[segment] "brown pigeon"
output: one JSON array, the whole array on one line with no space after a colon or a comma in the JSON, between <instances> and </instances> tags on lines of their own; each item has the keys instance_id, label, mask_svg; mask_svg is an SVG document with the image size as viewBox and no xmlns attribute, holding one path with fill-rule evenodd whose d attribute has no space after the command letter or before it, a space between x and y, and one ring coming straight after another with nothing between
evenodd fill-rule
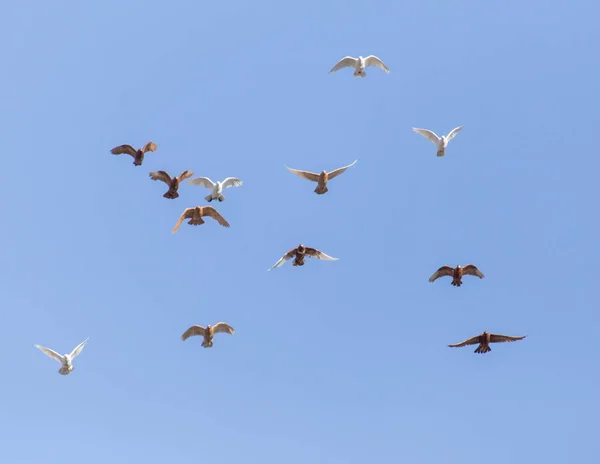
<instances>
[{"instance_id":1,"label":"brown pigeon","mask_svg":"<svg viewBox=\"0 0 600 464\"><path fill-rule=\"evenodd\" d=\"M328 191L327 184L328 181L336 177L342 173L347 169L355 164L357 161L356 159L352 164L337 169L328 173L324 170L319 174L314 173L307 171L298 170L290 168L286 166L287 169L298 176L311 181L317 182L318 184L314 191L315 193L320 194L324 194Z\"/></svg>"},{"instance_id":2,"label":"brown pigeon","mask_svg":"<svg viewBox=\"0 0 600 464\"><path fill-rule=\"evenodd\" d=\"M189 218L188 224L195 225L202 225L205 221L201 218L208 216L213 218L221 225L225 227L230 227L229 223L224 219L216 209L211 206L199 206L192 208L186 208L175 225L172 231L173 234L177 232L184 220Z\"/></svg>"},{"instance_id":3,"label":"brown pigeon","mask_svg":"<svg viewBox=\"0 0 600 464\"><path fill-rule=\"evenodd\" d=\"M452 280L451 285L458 287L462 286L462 279L461 281L463 275L471 275L479 277L481 280L484 276L475 265L468 264L463 267L457 265L455 269L449 266L442 266L429 278L429 282L433 282L440 277L445 276L451 276Z\"/></svg>"},{"instance_id":4,"label":"brown pigeon","mask_svg":"<svg viewBox=\"0 0 600 464\"><path fill-rule=\"evenodd\" d=\"M193 176L194 172L190 170L184 170L179 176L171 178L171 177L167 172L163 171L156 171L150 172L149 176L154 180L159 180L165 183L169 186L169 190L162 196L169 199L174 199L179 197L178 188L181 182Z\"/></svg>"},{"instance_id":5,"label":"brown pigeon","mask_svg":"<svg viewBox=\"0 0 600 464\"><path fill-rule=\"evenodd\" d=\"M133 165L137 166L141 166L143 162L145 153L151 151L149 152L154 152L157 148L156 144L152 142L148 142L144 147L137 150L132 147L132 146L127 144L115 147L110 152L115 155L123 154L127 154L131 155L134 159Z\"/></svg>"},{"instance_id":6,"label":"brown pigeon","mask_svg":"<svg viewBox=\"0 0 600 464\"><path fill-rule=\"evenodd\" d=\"M509 336L496 334L492 334L485 331L482 334L478 335L459 343L455 344L447 345L450 347L462 347L468 345L480 344L475 350L474 353L486 353L492 350L489 346L490 343L512 342L524 339L527 336Z\"/></svg>"},{"instance_id":7,"label":"brown pigeon","mask_svg":"<svg viewBox=\"0 0 600 464\"><path fill-rule=\"evenodd\" d=\"M320 251L314 248L306 247L301 243L298 247L291 250L284 254L282 258L269 269L268 270L282 266L285 262L293 258L294 258L293 266L303 266L304 264L305 256L314 257L321 260L336 260L340 259L331 257Z\"/></svg>"},{"instance_id":8,"label":"brown pigeon","mask_svg":"<svg viewBox=\"0 0 600 464\"><path fill-rule=\"evenodd\" d=\"M223 322L219 322L213 326L209 325L205 328L201 326L197 325L192 326L183 333L181 337L182 341L184 341L192 336L203 336L203 340L202 345L205 348L209 348L213 346L213 338L215 333L223 333L234 334L234 330L231 326Z\"/></svg>"}]
</instances>

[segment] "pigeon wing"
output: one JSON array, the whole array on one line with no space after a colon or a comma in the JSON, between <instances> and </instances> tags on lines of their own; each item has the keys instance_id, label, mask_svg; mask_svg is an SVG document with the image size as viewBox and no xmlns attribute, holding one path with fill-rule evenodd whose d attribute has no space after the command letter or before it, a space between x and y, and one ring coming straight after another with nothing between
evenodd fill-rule
<instances>
[{"instance_id":1,"label":"pigeon wing","mask_svg":"<svg viewBox=\"0 0 600 464\"><path fill-rule=\"evenodd\" d=\"M126 144L115 147L111 151L112 155L128 154L133 157L135 157L137 152L131 145Z\"/></svg>"},{"instance_id":2,"label":"pigeon wing","mask_svg":"<svg viewBox=\"0 0 600 464\"><path fill-rule=\"evenodd\" d=\"M429 282L433 282L437 279L444 276L452 276L454 271L453 267L447 266L442 266L429 278Z\"/></svg>"},{"instance_id":3,"label":"pigeon wing","mask_svg":"<svg viewBox=\"0 0 600 464\"><path fill-rule=\"evenodd\" d=\"M183 333L181 337L182 341L184 341L190 337L193 336L204 336L206 331L207 330L203 327L198 325L194 325L189 328Z\"/></svg>"},{"instance_id":4,"label":"pigeon wing","mask_svg":"<svg viewBox=\"0 0 600 464\"><path fill-rule=\"evenodd\" d=\"M356 63L358 60L357 59L350 56L346 56L333 66L333 68L329 71L329 75L330 74L340 69L347 67L355 67Z\"/></svg>"},{"instance_id":5,"label":"pigeon wing","mask_svg":"<svg viewBox=\"0 0 600 464\"><path fill-rule=\"evenodd\" d=\"M371 56L366 57L364 61L365 63L365 67L372 66L376 67L383 70L387 73L389 74L390 72L389 68L377 57L373 55L369 55Z\"/></svg>"},{"instance_id":6,"label":"pigeon wing","mask_svg":"<svg viewBox=\"0 0 600 464\"><path fill-rule=\"evenodd\" d=\"M33 345L40 350L49 357L56 360L57 361L62 364L63 364L63 356L62 356L53 350L36 344L37 345Z\"/></svg>"},{"instance_id":7,"label":"pigeon wing","mask_svg":"<svg viewBox=\"0 0 600 464\"><path fill-rule=\"evenodd\" d=\"M166 172L164 171L153 171L149 173L149 177L153 180L159 180L167 184L169 186L172 180L171 176Z\"/></svg>"},{"instance_id":8,"label":"pigeon wing","mask_svg":"<svg viewBox=\"0 0 600 464\"><path fill-rule=\"evenodd\" d=\"M233 177L229 177L222 181L222 187L223 189L233 187L237 187L242 185L243 181L237 178Z\"/></svg>"},{"instance_id":9,"label":"pigeon wing","mask_svg":"<svg viewBox=\"0 0 600 464\"><path fill-rule=\"evenodd\" d=\"M312 172L293 169L286 166L287 169L291 172L300 177L311 181L318 182L319 180L319 174L313 173Z\"/></svg>"},{"instance_id":10,"label":"pigeon wing","mask_svg":"<svg viewBox=\"0 0 600 464\"><path fill-rule=\"evenodd\" d=\"M423 136L429 140L437 146L441 140L435 133L427 129L413 128L413 131Z\"/></svg>"},{"instance_id":11,"label":"pigeon wing","mask_svg":"<svg viewBox=\"0 0 600 464\"><path fill-rule=\"evenodd\" d=\"M206 206L202 208L201 216L207 216L211 217L217 221L220 225L225 227L228 228L230 227L229 223L225 220L217 210L211 206Z\"/></svg>"},{"instance_id":12,"label":"pigeon wing","mask_svg":"<svg viewBox=\"0 0 600 464\"><path fill-rule=\"evenodd\" d=\"M354 162L349 165L337 169L328 173L328 180L330 180L336 177L341 174L350 167L354 165L357 161L356 159Z\"/></svg>"}]
</instances>

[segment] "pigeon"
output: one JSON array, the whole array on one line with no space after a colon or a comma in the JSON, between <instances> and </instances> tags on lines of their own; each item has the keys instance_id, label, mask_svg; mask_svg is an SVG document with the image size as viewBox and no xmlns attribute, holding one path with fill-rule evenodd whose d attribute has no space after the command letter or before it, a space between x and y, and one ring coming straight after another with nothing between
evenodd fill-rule
<instances>
[{"instance_id":1,"label":"pigeon","mask_svg":"<svg viewBox=\"0 0 600 464\"><path fill-rule=\"evenodd\" d=\"M184 220L189 218L188 224L194 225L202 225L205 221L201 218L208 216L213 218L221 225L227 228L231 227L229 224L216 209L210 206L198 206L193 208L186 208L178 220L172 231L173 234L177 232Z\"/></svg>"},{"instance_id":2,"label":"pigeon","mask_svg":"<svg viewBox=\"0 0 600 464\"><path fill-rule=\"evenodd\" d=\"M39 349L45 354L49 357L61 363L61 367L57 372L62 375L67 375L71 373L75 368L72 364L72 362L81 352L85 345L89 339L88 338L77 346L70 354L61 355L51 349L43 347L39 345L33 345Z\"/></svg>"},{"instance_id":3,"label":"pigeon","mask_svg":"<svg viewBox=\"0 0 600 464\"><path fill-rule=\"evenodd\" d=\"M292 249L282 256L269 270L282 266L286 262L291 259L294 258L292 265L295 266L303 266L304 264L305 256L314 257L320 260L337 260L340 258L334 258L314 248L306 247L301 243L297 248Z\"/></svg>"},{"instance_id":4,"label":"pigeon","mask_svg":"<svg viewBox=\"0 0 600 464\"><path fill-rule=\"evenodd\" d=\"M152 142L148 142L144 147L137 150L132 147L133 146L127 144L116 147L111 150L111 153L115 155L123 154L127 154L131 155L134 159L133 166L141 166L143 162L145 153L151 151L149 152L154 152L157 148L156 144Z\"/></svg>"},{"instance_id":5,"label":"pigeon","mask_svg":"<svg viewBox=\"0 0 600 464\"><path fill-rule=\"evenodd\" d=\"M205 328L201 326L197 325L192 326L183 333L181 337L182 341L186 341L189 337L198 335L203 336L203 340L202 345L205 348L209 348L213 346L213 338L215 333L223 333L234 334L234 330L231 326L224 322L219 322L213 326L209 325Z\"/></svg>"},{"instance_id":6,"label":"pigeon","mask_svg":"<svg viewBox=\"0 0 600 464\"><path fill-rule=\"evenodd\" d=\"M462 279L461 281L463 275L471 275L476 276L483 280L484 276L474 264L468 264L463 267L457 265L455 269L449 266L442 266L429 278L429 282L433 282L440 277L445 276L451 276L452 280L451 285L458 287L462 286Z\"/></svg>"},{"instance_id":7,"label":"pigeon","mask_svg":"<svg viewBox=\"0 0 600 464\"><path fill-rule=\"evenodd\" d=\"M464 341L456 344L447 345L450 347L462 347L468 345L480 344L475 350L474 353L479 353L483 354L492 351L488 344L493 343L512 342L524 339L527 336L509 336L496 334L492 334L485 331L482 334L475 336Z\"/></svg>"},{"instance_id":8,"label":"pigeon","mask_svg":"<svg viewBox=\"0 0 600 464\"><path fill-rule=\"evenodd\" d=\"M222 194L222 190L233 186L237 187L242 185L242 180L232 177L227 178L221 182L217 182L215 183L210 179L206 177L201 177L189 181L190 185L201 186L212 190L211 194L205 197L206 202L210 202L215 199L221 202L225 200L225 196Z\"/></svg>"},{"instance_id":9,"label":"pigeon","mask_svg":"<svg viewBox=\"0 0 600 464\"><path fill-rule=\"evenodd\" d=\"M459 126L454 129L446 136L439 137L433 132L426 129L414 128L413 127L413 131L423 136L429 140L436 145L437 149L437 156L440 157L445 155L445 150L448 144L464 126Z\"/></svg>"},{"instance_id":10,"label":"pigeon","mask_svg":"<svg viewBox=\"0 0 600 464\"><path fill-rule=\"evenodd\" d=\"M355 164L357 161L356 159L354 162L347 166L339 168L335 170L328 173L324 170L319 174L307 171L298 170L290 168L286 166L287 169L298 176L311 181L317 182L318 184L314 191L316 193L320 195L328 192L327 183L330 180L340 175L347 169Z\"/></svg>"},{"instance_id":11,"label":"pigeon","mask_svg":"<svg viewBox=\"0 0 600 464\"><path fill-rule=\"evenodd\" d=\"M347 56L341 59L329 72L329 74L346 67L353 67L355 70L353 74L354 77L359 77L363 78L366 76L365 69L366 67L373 66L383 70L389 75L390 71L386 65L377 57L373 55L370 55L365 58L361 56L357 58Z\"/></svg>"},{"instance_id":12,"label":"pigeon","mask_svg":"<svg viewBox=\"0 0 600 464\"><path fill-rule=\"evenodd\" d=\"M169 199L174 199L179 197L178 191L179 185L181 182L193 176L194 172L190 170L184 170L179 176L172 178L167 172L163 171L156 171L150 172L149 176L154 180L159 180L165 183L169 186L169 190L162 196Z\"/></svg>"}]
</instances>

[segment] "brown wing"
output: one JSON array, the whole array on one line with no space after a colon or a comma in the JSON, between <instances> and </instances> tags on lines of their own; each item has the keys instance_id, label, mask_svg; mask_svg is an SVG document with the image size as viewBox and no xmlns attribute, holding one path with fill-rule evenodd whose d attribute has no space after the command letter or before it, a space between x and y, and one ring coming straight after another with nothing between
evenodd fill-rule
<instances>
[{"instance_id":1,"label":"brown wing","mask_svg":"<svg viewBox=\"0 0 600 464\"><path fill-rule=\"evenodd\" d=\"M269 270L282 266L284 263L291 259L295 257L297 250L297 248L293 248L293 249L284 254Z\"/></svg>"},{"instance_id":2,"label":"brown wing","mask_svg":"<svg viewBox=\"0 0 600 464\"><path fill-rule=\"evenodd\" d=\"M482 279L484 276L475 265L469 264L468 264L463 267L463 274L476 276Z\"/></svg>"},{"instance_id":3,"label":"brown wing","mask_svg":"<svg viewBox=\"0 0 600 464\"><path fill-rule=\"evenodd\" d=\"M151 142L149 142L141 149L143 153L149 152L153 152L155 151L157 147L155 143Z\"/></svg>"},{"instance_id":4,"label":"brown wing","mask_svg":"<svg viewBox=\"0 0 600 464\"><path fill-rule=\"evenodd\" d=\"M194 171L188 170L184 170L177 178L179 183L180 183L194 175Z\"/></svg>"},{"instance_id":5,"label":"brown wing","mask_svg":"<svg viewBox=\"0 0 600 464\"><path fill-rule=\"evenodd\" d=\"M216 209L210 206L206 206L201 208L201 215L204 216L208 216L214 218L221 225L227 228L230 227L229 223L226 221Z\"/></svg>"},{"instance_id":6,"label":"brown wing","mask_svg":"<svg viewBox=\"0 0 600 464\"><path fill-rule=\"evenodd\" d=\"M293 173L300 177L311 181L318 182L319 180L319 174L313 173L312 172L293 169L286 166L287 169Z\"/></svg>"},{"instance_id":7,"label":"brown wing","mask_svg":"<svg viewBox=\"0 0 600 464\"><path fill-rule=\"evenodd\" d=\"M218 322L218 323L213 326L212 325L213 333L223 333L234 334L234 330L231 326L226 323L222 322Z\"/></svg>"},{"instance_id":8,"label":"brown wing","mask_svg":"<svg viewBox=\"0 0 600 464\"><path fill-rule=\"evenodd\" d=\"M448 345L448 347L462 347L468 345L472 345L481 343L480 342L480 336L482 335L477 335L462 342L455 344Z\"/></svg>"},{"instance_id":9,"label":"brown wing","mask_svg":"<svg viewBox=\"0 0 600 464\"><path fill-rule=\"evenodd\" d=\"M193 212L195 208L186 208L179 218L172 231L172 234L176 233L178 229L179 229L183 221L188 218L192 218Z\"/></svg>"},{"instance_id":10,"label":"brown wing","mask_svg":"<svg viewBox=\"0 0 600 464\"><path fill-rule=\"evenodd\" d=\"M198 336L196 335L204 336L205 334L206 329L203 327L198 325L194 325L189 328L183 333L181 337L182 341L184 341L188 338L192 336Z\"/></svg>"},{"instance_id":11,"label":"brown wing","mask_svg":"<svg viewBox=\"0 0 600 464\"><path fill-rule=\"evenodd\" d=\"M497 334L490 334L490 342L493 343L508 342L512 342L524 339L527 336L509 336Z\"/></svg>"},{"instance_id":12,"label":"brown wing","mask_svg":"<svg viewBox=\"0 0 600 464\"><path fill-rule=\"evenodd\" d=\"M154 172L150 172L149 176L154 180L159 180L167 184L169 186L172 180L171 176L166 172L164 171L152 171Z\"/></svg>"},{"instance_id":13,"label":"brown wing","mask_svg":"<svg viewBox=\"0 0 600 464\"><path fill-rule=\"evenodd\" d=\"M314 257L321 260L338 260L338 258L334 258L316 249L308 247L305 247L305 255L309 256L310 257Z\"/></svg>"},{"instance_id":14,"label":"brown wing","mask_svg":"<svg viewBox=\"0 0 600 464\"><path fill-rule=\"evenodd\" d=\"M121 145L116 147L111 150L111 153L115 155L124 154L128 154L135 158L137 152L138 151L131 146L132 145L125 144L126 145Z\"/></svg>"},{"instance_id":15,"label":"brown wing","mask_svg":"<svg viewBox=\"0 0 600 464\"><path fill-rule=\"evenodd\" d=\"M328 180L330 180L336 177L342 173L350 167L354 165L357 161L356 159L354 162L349 165L337 169L328 173Z\"/></svg>"},{"instance_id":16,"label":"brown wing","mask_svg":"<svg viewBox=\"0 0 600 464\"><path fill-rule=\"evenodd\" d=\"M443 276L452 276L454 272L453 268L449 266L442 266L429 278L429 282L433 282L437 279Z\"/></svg>"}]
</instances>

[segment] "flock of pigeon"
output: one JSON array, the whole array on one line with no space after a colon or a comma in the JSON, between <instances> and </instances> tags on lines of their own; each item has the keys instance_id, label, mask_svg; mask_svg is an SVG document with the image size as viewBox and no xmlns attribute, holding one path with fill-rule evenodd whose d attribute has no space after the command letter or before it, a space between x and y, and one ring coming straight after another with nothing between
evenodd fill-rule
<instances>
[{"instance_id":1,"label":"flock of pigeon","mask_svg":"<svg viewBox=\"0 0 600 464\"><path fill-rule=\"evenodd\" d=\"M186 208L180 216L171 233L176 233L185 219L189 219L188 224L196 226L204 223L203 217L211 217L224 227L231 226L213 206L197 206L192 208ZM376 67L389 74L389 68L378 57L371 55L364 58L360 56L356 58L348 56L344 57L330 70L330 74L346 67L354 68L353 76L364 78L366 67ZM330 256L317 249L300 244L283 255L269 270L279 267L293 258L292 266L304 266L306 257L330 261L339 259ZM209 189L211 193L205 197L206 202L224 201L223 189L242 186L242 180L234 177L229 177L220 182L214 182L205 176L189 180L190 185L199 186ZM490 343L521 341L526 336L510 336L485 332L458 343L447 346L452 347L461 347L469 345L478 345L474 353L484 353L491 352ZM349 165L328 172L323 170L320 174L286 167L289 171L302 178L317 183L314 193L321 195L328 192L327 183L344 172L355 164L357 160ZM214 325L205 327L193 325L182 334L181 339L185 341L192 336L203 336L203 348L212 348L214 334L219 333L234 334L234 328L224 322L219 322ZM473 264L462 266L458 265L454 268L449 266L441 266L429 279L430 283L441 277L446 276L452 277L451 285L458 287L462 286L462 277L467 274L484 279L483 273ZM194 172L186 169L176 177L171 177L166 171L152 171L149 175L152 180L165 182L169 189L162 197L169 199L179 198L178 190L181 182L192 177ZM38 345L33 345L58 362L62 365L58 372L63 375L68 375L74 370L73 361L81 352L89 339L85 339L70 353L61 355L51 349ZM444 156L449 143L464 126L458 126L447 135L439 136L427 129L413 128L413 131L430 140L436 147L438 157ZM137 149L125 143L110 150L113 155L127 154L133 157L133 166L142 166L146 152L153 152L158 148L155 143L149 142L141 148Z\"/></svg>"}]
</instances>

